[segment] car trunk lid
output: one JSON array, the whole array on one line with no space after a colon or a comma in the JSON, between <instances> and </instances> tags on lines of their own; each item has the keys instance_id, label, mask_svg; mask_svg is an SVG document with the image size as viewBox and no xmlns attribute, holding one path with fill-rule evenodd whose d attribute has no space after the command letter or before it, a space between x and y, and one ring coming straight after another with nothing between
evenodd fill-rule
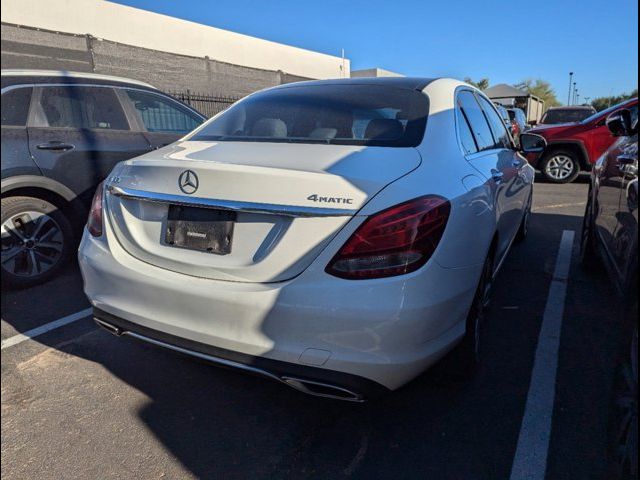
<instances>
[{"instance_id":1,"label":"car trunk lid","mask_svg":"<svg viewBox=\"0 0 640 480\"><path fill-rule=\"evenodd\" d=\"M228 281L261 282L285 281L301 273L336 234L370 198L391 182L415 169L421 162L416 149L335 145L241 142L204 142L188 141L179 143L120 164L107 183L107 211L117 239L130 254L148 263L170 270L195 276ZM172 228L170 205L176 205L232 212L233 224L228 253L222 254L176 247L168 242L167 229Z\"/></svg>"}]
</instances>

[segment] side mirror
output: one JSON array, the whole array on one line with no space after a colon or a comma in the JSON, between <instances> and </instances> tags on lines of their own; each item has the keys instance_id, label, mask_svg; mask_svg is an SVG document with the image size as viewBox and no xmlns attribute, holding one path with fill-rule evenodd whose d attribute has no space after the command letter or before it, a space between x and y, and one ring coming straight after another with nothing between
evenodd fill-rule
<instances>
[{"instance_id":1,"label":"side mirror","mask_svg":"<svg viewBox=\"0 0 640 480\"><path fill-rule=\"evenodd\" d=\"M606 120L606 124L610 132L616 137L629 136L633 134L631 124L632 120L631 113L628 109L624 109L611 113Z\"/></svg>"},{"instance_id":2,"label":"side mirror","mask_svg":"<svg viewBox=\"0 0 640 480\"><path fill-rule=\"evenodd\" d=\"M538 121L536 120L530 120L529 123L530 126L532 127L537 125L538 123Z\"/></svg>"},{"instance_id":3,"label":"side mirror","mask_svg":"<svg viewBox=\"0 0 640 480\"><path fill-rule=\"evenodd\" d=\"M524 133L520 135L520 151L526 154L535 153L541 153L545 150L547 146L547 142L545 138L539 135L530 133Z\"/></svg>"}]
</instances>

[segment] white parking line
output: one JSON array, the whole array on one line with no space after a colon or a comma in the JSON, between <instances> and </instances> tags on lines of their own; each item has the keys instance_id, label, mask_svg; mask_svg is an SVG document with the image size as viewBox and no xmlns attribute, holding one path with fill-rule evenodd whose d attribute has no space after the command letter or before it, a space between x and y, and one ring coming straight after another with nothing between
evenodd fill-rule
<instances>
[{"instance_id":1,"label":"white parking line","mask_svg":"<svg viewBox=\"0 0 640 480\"><path fill-rule=\"evenodd\" d=\"M575 231L564 230L562 235L553 278L551 284L538 341L528 395L510 478L512 480L544 480L546 471L548 451L552 426L558 354L568 278L569 274Z\"/></svg>"},{"instance_id":2,"label":"white parking line","mask_svg":"<svg viewBox=\"0 0 640 480\"><path fill-rule=\"evenodd\" d=\"M92 312L91 307L48 323L1 341L0 351L45 333L89 316Z\"/></svg>"}]
</instances>

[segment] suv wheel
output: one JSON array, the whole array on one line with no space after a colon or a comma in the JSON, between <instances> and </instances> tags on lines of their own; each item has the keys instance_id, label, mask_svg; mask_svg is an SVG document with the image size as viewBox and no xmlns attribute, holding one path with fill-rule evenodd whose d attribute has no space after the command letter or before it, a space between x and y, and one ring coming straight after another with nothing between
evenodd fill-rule
<instances>
[{"instance_id":1,"label":"suv wheel","mask_svg":"<svg viewBox=\"0 0 640 480\"><path fill-rule=\"evenodd\" d=\"M561 184L573 182L577 177L580 171L580 164L574 152L561 150L555 150L546 155L543 160L541 165L543 174L548 181Z\"/></svg>"},{"instance_id":2,"label":"suv wheel","mask_svg":"<svg viewBox=\"0 0 640 480\"><path fill-rule=\"evenodd\" d=\"M2 198L0 222L1 228L1 253L2 285L22 288L32 286L47 280L56 274L70 257L74 241L71 224L62 212L55 205L38 198L17 196Z\"/></svg>"}]
</instances>

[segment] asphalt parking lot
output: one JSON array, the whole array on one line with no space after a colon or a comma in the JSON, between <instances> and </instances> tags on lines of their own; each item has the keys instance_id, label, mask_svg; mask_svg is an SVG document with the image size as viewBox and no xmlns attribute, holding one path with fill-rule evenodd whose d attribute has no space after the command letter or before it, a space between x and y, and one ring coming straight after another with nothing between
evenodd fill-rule
<instances>
[{"instance_id":1,"label":"asphalt parking lot","mask_svg":"<svg viewBox=\"0 0 640 480\"><path fill-rule=\"evenodd\" d=\"M618 328L615 305L619 301L601 276L584 274L578 263L578 241L588 182L584 178L571 185L536 184L531 230L526 242L514 246L498 277L487 337L487 363L470 383L450 381L446 361L399 391L370 403L358 405L309 397L275 383L210 366L149 346L117 338L97 328L89 317L2 349L2 479L88 478L365 478L510 479L523 422L539 334L549 297L563 231L575 231L562 322L551 433L546 464L547 479L606 479L605 445L609 397ZM31 290L2 292L2 340L88 308L77 267L71 265L60 278Z\"/></svg>"}]
</instances>

